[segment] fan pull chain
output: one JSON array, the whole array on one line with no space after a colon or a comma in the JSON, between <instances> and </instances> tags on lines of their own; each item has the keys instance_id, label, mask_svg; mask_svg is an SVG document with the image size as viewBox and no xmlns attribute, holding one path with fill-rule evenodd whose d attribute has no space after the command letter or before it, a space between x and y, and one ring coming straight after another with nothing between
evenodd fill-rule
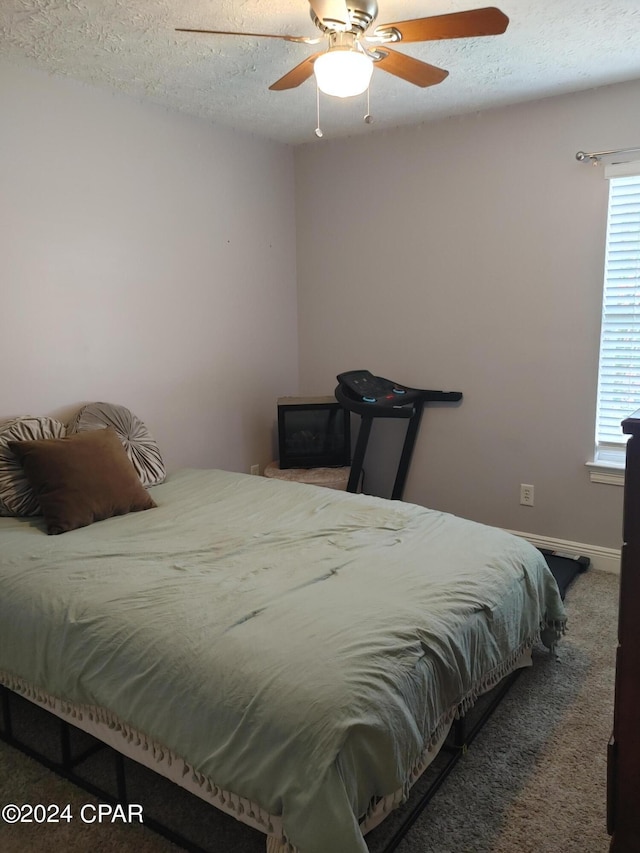
<instances>
[{"instance_id":1,"label":"fan pull chain","mask_svg":"<svg viewBox=\"0 0 640 853\"><path fill-rule=\"evenodd\" d=\"M316 95L317 117L317 125L315 131L315 135L319 138L323 138L323 132L320 126L320 91L318 86L316 84Z\"/></svg>"},{"instance_id":2,"label":"fan pull chain","mask_svg":"<svg viewBox=\"0 0 640 853\"><path fill-rule=\"evenodd\" d=\"M366 89L367 101L367 111L364 117L365 123L370 124L372 123L373 119L370 113L370 86Z\"/></svg>"}]
</instances>

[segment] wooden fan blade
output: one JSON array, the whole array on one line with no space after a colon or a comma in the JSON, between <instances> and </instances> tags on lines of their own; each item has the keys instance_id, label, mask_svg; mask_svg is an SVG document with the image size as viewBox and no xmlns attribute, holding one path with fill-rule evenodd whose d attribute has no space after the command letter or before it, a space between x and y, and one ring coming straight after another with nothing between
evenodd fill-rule
<instances>
[{"instance_id":1,"label":"wooden fan blade","mask_svg":"<svg viewBox=\"0 0 640 853\"><path fill-rule=\"evenodd\" d=\"M413 42L450 39L474 37L501 34L506 30L510 19L495 6L478 9L382 25L376 28L374 34L393 28L400 33L404 42Z\"/></svg>"},{"instance_id":2,"label":"wooden fan blade","mask_svg":"<svg viewBox=\"0 0 640 853\"><path fill-rule=\"evenodd\" d=\"M345 0L309 0L312 11L321 23L328 22L333 22L347 26L350 25L350 18L347 6Z\"/></svg>"},{"instance_id":3,"label":"wooden fan blade","mask_svg":"<svg viewBox=\"0 0 640 853\"><path fill-rule=\"evenodd\" d=\"M376 49L375 54L379 56L383 54L382 58L375 60L375 66L380 68L417 86L424 87L435 85L443 81L448 75L448 71L429 64L391 49L385 45Z\"/></svg>"},{"instance_id":4,"label":"wooden fan blade","mask_svg":"<svg viewBox=\"0 0 640 853\"><path fill-rule=\"evenodd\" d=\"M285 90L297 87L307 80L313 73L313 65L316 59L320 54L320 52L314 54L306 59L269 87L270 90L277 91Z\"/></svg>"},{"instance_id":5,"label":"wooden fan blade","mask_svg":"<svg viewBox=\"0 0 640 853\"><path fill-rule=\"evenodd\" d=\"M311 44L318 44L323 38L311 38L300 36L296 36L271 34L244 32L209 30L203 29L175 28L175 31L179 32L228 35L265 38L279 39L291 42Z\"/></svg>"}]
</instances>

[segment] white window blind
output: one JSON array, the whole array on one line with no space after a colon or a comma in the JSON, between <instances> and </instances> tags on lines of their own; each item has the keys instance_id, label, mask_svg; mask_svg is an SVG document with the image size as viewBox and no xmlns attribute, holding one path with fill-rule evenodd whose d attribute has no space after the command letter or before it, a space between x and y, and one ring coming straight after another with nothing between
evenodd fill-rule
<instances>
[{"instance_id":1,"label":"white window blind","mask_svg":"<svg viewBox=\"0 0 640 853\"><path fill-rule=\"evenodd\" d=\"M605 174L610 181L605 267L596 428L597 455L602 461L619 459L627 438L622 432L620 422L640 407L640 163L608 167Z\"/></svg>"}]
</instances>

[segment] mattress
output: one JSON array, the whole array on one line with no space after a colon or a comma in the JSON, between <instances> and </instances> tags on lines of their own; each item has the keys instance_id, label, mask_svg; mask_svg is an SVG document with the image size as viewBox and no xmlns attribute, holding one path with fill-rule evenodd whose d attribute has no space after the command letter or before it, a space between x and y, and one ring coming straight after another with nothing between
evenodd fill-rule
<instances>
[{"instance_id":1,"label":"mattress","mask_svg":"<svg viewBox=\"0 0 640 853\"><path fill-rule=\"evenodd\" d=\"M360 826L379 799L406 792L453 717L509 672L540 637L552 645L564 629L565 615L557 586L541 554L524 540L499 530L411 504L215 470L183 470L151 490L158 508L104 521L58 536L46 536L41 518L0 518L0 679L6 686L105 724L164 761L174 762L202 788L230 793L241 807L277 817L282 838L303 853L362 853L367 850Z\"/></svg>"}]
</instances>

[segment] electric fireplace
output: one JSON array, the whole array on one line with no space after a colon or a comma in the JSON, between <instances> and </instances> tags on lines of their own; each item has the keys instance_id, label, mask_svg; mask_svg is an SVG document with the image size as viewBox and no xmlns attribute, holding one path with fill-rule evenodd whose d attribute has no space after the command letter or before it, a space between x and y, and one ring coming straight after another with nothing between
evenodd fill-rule
<instances>
[{"instance_id":1,"label":"electric fireplace","mask_svg":"<svg viewBox=\"0 0 640 853\"><path fill-rule=\"evenodd\" d=\"M279 469L294 468L337 467L349 466L351 462L350 413L341 406L333 396L324 397L282 397L277 400L278 419Z\"/></svg>"}]
</instances>

